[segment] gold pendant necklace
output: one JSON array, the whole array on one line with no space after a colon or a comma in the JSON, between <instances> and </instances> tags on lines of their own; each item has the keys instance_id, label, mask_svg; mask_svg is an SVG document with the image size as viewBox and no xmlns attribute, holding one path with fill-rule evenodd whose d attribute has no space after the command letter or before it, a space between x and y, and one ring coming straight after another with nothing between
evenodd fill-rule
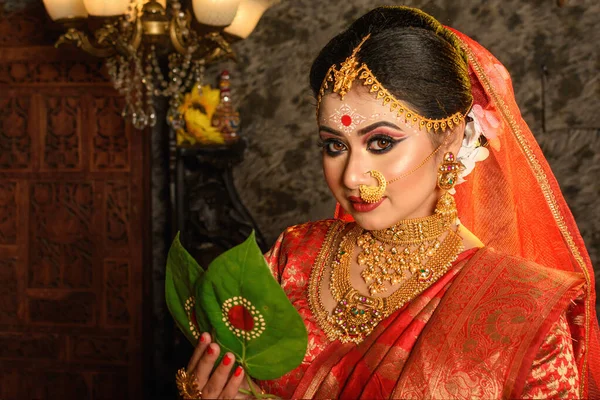
<instances>
[{"instance_id":1,"label":"gold pendant necklace","mask_svg":"<svg viewBox=\"0 0 600 400\"><path fill-rule=\"evenodd\" d=\"M330 328L327 333L331 340L339 339L343 343L349 342L360 343L385 318L421 293L439 278L444 275L463 249L462 238L449 227L446 231L447 235L423 265L419 266L410 276L406 278L397 290L388 297L369 296L360 293L352 287L350 280L350 273L351 257L360 238L365 238L365 231L357 225L341 240L338 251L332 263L332 270L330 282L330 290L337 303L333 311L327 318Z\"/></svg>"},{"instance_id":2,"label":"gold pendant necklace","mask_svg":"<svg viewBox=\"0 0 600 400\"><path fill-rule=\"evenodd\" d=\"M437 213L431 216L402 221L390 228L383 230L366 232L357 238L357 245L362 248L362 252L358 255L358 265L367 267L360 274L369 287L370 295L387 292L389 286L394 285L406 279L408 271L414 275L440 247L441 243L437 240L448 230L447 222Z\"/></svg>"}]
</instances>

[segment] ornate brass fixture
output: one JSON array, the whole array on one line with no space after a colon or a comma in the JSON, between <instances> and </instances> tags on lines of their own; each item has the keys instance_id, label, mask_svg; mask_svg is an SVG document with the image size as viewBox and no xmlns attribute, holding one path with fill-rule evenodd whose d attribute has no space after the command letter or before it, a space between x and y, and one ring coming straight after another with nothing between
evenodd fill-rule
<instances>
[{"instance_id":1,"label":"ornate brass fixture","mask_svg":"<svg viewBox=\"0 0 600 400\"><path fill-rule=\"evenodd\" d=\"M46 8L52 19L64 26L67 31L57 40L56 45L71 44L96 57L106 58L106 65L114 86L125 98L126 105L122 116L130 118L135 128L141 129L156 124L154 96L170 97L170 120L175 124L182 122L176 114L181 95L195 85L202 86L204 65L226 59L236 59L231 46L233 41L246 37L253 29L263 12L279 0L190 0L183 2L173 0L167 5L166 0L44 0ZM163 76L161 59L168 59L168 75ZM192 8L196 18L192 17Z\"/></svg>"}]
</instances>

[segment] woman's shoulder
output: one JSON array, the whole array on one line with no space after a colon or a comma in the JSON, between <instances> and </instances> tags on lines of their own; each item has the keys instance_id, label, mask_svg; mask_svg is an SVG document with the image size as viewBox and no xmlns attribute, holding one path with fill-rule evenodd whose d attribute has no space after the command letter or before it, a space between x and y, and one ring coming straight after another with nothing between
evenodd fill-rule
<instances>
[{"instance_id":1,"label":"woman's shoulder","mask_svg":"<svg viewBox=\"0 0 600 400\"><path fill-rule=\"evenodd\" d=\"M279 237L276 243L282 248L293 252L300 248L312 248L318 250L330 231L335 227L339 228L344 226L346 222L336 219L325 219L323 220L312 221L292 226L285 229Z\"/></svg>"},{"instance_id":2,"label":"woman's shoulder","mask_svg":"<svg viewBox=\"0 0 600 400\"><path fill-rule=\"evenodd\" d=\"M294 236L298 237L303 236L318 234L326 234L330 229L334 225L338 224L342 225L347 223L338 219L322 219L324 220L311 221L296 225L290 226L283 231L282 235L287 237Z\"/></svg>"},{"instance_id":3,"label":"woman's shoulder","mask_svg":"<svg viewBox=\"0 0 600 400\"><path fill-rule=\"evenodd\" d=\"M281 233L268 254L284 252L293 252L300 248L320 248L320 244L322 244L331 228L335 226L342 226L347 223L337 219L326 219L322 220L312 221L290 226Z\"/></svg>"},{"instance_id":4,"label":"woman's shoulder","mask_svg":"<svg viewBox=\"0 0 600 400\"><path fill-rule=\"evenodd\" d=\"M347 223L340 220L334 219L313 221L288 227L281 234L273 246L265 255L266 261L270 266L274 275L279 281L287 265L292 264L296 266L296 269L309 270L324 244L332 227L342 227Z\"/></svg>"}]
</instances>

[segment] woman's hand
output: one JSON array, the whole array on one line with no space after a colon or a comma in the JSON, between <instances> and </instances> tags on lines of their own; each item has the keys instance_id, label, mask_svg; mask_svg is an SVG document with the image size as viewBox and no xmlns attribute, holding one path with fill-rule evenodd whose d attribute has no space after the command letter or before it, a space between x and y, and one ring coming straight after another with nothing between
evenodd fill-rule
<instances>
[{"instance_id":1,"label":"woman's hand","mask_svg":"<svg viewBox=\"0 0 600 400\"><path fill-rule=\"evenodd\" d=\"M220 353L220 349L219 345L211 342L211 336L207 333L203 333L189 362L187 368L188 373L195 377L195 381L202 394L202 399L220 399L249 398L244 394L239 392L239 389L249 389L248 383L244 381L244 371L242 367L238 366L232 372L235 362L235 356L231 353L226 353L218 366L211 372Z\"/></svg>"}]
</instances>

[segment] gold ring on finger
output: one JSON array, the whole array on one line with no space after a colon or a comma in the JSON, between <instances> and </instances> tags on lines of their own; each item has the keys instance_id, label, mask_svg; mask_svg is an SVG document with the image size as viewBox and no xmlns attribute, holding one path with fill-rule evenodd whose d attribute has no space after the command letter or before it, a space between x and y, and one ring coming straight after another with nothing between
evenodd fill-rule
<instances>
[{"instance_id":1,"label":"gold ring on finger","mask_svg":"<svg viewBox=\"0 0 600 400\"><path fill-rule=\"evenodd\" d=\"M176 384L180 395L183 399L190 400L201 400L202 393L199 389L194 377L193 374L188 374L185 368L182 368L177 371L176 378Z\"/></svg>"}]
</instances>

